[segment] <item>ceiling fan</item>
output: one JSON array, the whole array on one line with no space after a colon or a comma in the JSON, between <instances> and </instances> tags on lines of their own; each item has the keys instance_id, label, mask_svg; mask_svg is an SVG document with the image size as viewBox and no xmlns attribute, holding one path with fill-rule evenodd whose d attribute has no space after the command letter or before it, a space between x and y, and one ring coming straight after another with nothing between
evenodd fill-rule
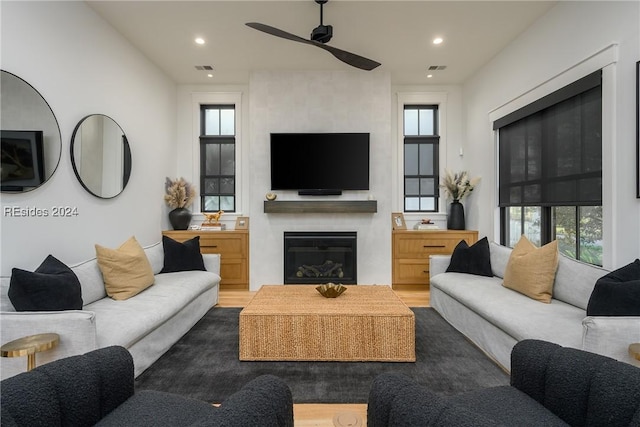
<instances>
[{"instance_id":1,"label":"ceiling fan","mask_svg":"<svg viewBox=\"0 0 640 427\"><path fill-rule=\"evenodd\" d=\"M323 5L329 0L315 0L316 3L320 5L320 25L313 29L309 40L268 25L254 22L245 23L247 26L277 37L316 46L327 51L340 60L354 67L369 71L381 65L380 63L353 53L348 52L325 44L331 40L333 33L333 26L323 24Z\"/></svg>"}]
</instances>

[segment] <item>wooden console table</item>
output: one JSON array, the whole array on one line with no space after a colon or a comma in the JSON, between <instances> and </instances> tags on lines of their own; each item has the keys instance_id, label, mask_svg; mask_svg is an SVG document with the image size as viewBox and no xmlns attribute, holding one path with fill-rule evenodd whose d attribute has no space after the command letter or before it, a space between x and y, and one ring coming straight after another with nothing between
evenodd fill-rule
<instances>
[{"instance_id":1,"label":"wooden console table","mask_svg":"<svg viewBox=\"0 0 640 427\"><path fill-rule=\"evenodd\" d=\"M394 289L405 288L415 289L422 288L427 288L429 284L429 256L437 254L451 254L456 246L461 240L465 240L470 246L478 240L478 231L468 230L392 230L392 283Z\"/></svg>"},{"instance_id":2,"label":"wooden console table","mask_svg":"<svg viewBox=\"0 0 640 427\"><path fill-rule=\"evenodd\" d=\"M200 245L201 253L205 254L210 253L216 253L221 255L221 261L220 272L221 278L220 289L249 289L249 230L210 231L194 230L185 230L183 231L164 231L162 234L174 240L182 242L200 235Z\"/></svg>"}]
</instances>

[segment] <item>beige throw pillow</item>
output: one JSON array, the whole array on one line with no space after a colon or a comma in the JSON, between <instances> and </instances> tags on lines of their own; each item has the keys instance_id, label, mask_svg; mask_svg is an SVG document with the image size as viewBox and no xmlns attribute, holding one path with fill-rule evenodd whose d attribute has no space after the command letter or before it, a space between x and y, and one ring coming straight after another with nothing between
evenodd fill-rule
<instances>
[{"instance_id":1,"label":"beige throw pillow","mask_svg":"<svg viewBox=\"0 0 640 427\"><path fill-rule=\"evenodd\" d=\"M143 249L134 237L131 237L117 249L111 249L95 244L97 261L103 277L107 294L114 300L125 300L139 293L150 286L154 283L154 275L150 264Z\"/></svg>"},{"instance_id":2,"label":"beige throw pillow","mask_svg":"<svg viewBox=\"0 0 640 427\"><path fill-rule=\"evenodd\" d=\"M515 246L510 256L504 275L503 286L521 293L533 299L546 303L550 303L552 298L554 281L558 263L558 246L557 241L550 242L539 249L534 245L523 235Z\"/></svg>"}]
</instances>

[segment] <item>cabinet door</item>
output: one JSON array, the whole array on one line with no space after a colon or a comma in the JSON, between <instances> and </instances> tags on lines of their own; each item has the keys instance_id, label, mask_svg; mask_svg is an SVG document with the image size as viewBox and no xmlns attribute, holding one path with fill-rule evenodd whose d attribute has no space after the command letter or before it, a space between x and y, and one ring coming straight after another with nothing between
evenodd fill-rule
<instances>
[{"instance_id":1,"label":"cabinet door","mask_svg":"<svg viewBox=\"0 0 640 427\"><path fill-rule=\"evenodd\" d=\"M427 285L429 282L429 260L428 259L398 259L394 260L393 271L393 283L396 284L406 285L415 284Z\"/></svg>"}]
</instances>

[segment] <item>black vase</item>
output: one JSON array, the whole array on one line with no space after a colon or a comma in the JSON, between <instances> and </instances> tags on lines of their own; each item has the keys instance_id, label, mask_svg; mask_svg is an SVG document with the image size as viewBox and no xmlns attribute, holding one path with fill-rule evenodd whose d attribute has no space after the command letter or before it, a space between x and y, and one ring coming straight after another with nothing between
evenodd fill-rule
<instances>
[{"instance_id":1,"label":"black vase","mask_svg":"<svg viewBox=\"0 0 640 427\"><path fill-rule=\"evenodd\" d=\"M169 220L174 230L187 230L190 224L192 216L191 212L185 208L176 208L169 212Z\"/></svg>"},{"instance_id":2,"label":"black vase","mask_svg":"<svg viewBox=\"0 0 640 427\"><path fill-rule=\"evenodd\" d=\"M464 206L457 200L453 200L450 206L449 214L447 220L447 228L454 230L465 230L465 225Z\"/></svg>"}]
</instances>

